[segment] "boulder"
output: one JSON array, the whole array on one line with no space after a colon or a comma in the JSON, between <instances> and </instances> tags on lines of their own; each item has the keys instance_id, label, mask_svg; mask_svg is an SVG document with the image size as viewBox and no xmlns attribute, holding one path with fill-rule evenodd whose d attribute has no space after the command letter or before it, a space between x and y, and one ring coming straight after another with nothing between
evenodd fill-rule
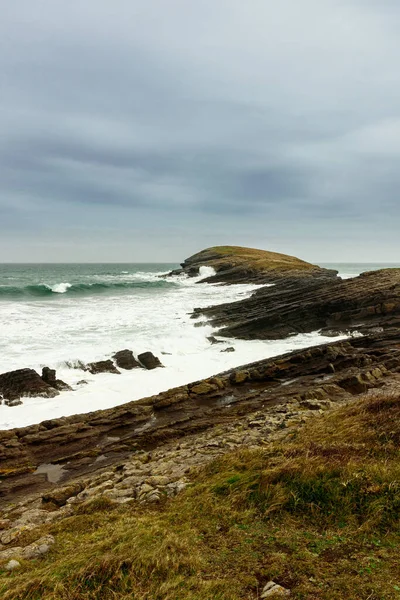
<instances>
[{"instance_id":1,"label":"boulder","mask_svg":"<svg viewBox=\"0 0 400 600\"><path fill-rule=\"evenodd\" d=\"M35 397L37 396L53 398L59 394L58 390L53 387L44 381L34 369L20 369L6 373L0 374L0 392L5 399L10 400L17 400L25 396Z\"/></svg>"},{"instance_id":2,"label":"boulder","mask_svg":"<svg viewBox=\"0 0 400 600\"><path fill-rule=\"evenodd\" d=\"M141 366L139 362L135 358L132 351L128 349L124 349L114 354L112 358L115 360L116 365L120 368L127 370L131 370L135 368L140 368Z\"/></svg>"},{"instance_id":3,"label":"boulder","mask_svg":"<svg viewBox=\"0 0 400 600\"><path fill-rule=\"evenodd\" d=\"M112 360L103 360L105 361L99 361L90 363L87 365L87 369L91 374L107 373L120 374L120 371L117 369Z\"/></svg>"},{"instance_id":4,"label":"boulder","mask_svg":"<svg viewBox=\"0 0 400 600\"><path fill-rule=\"evenodd\" d=\"M159 359L150 352L146 352L139 355L138 359L140 362L146 369L150 370L154 369L158 367L163 367L163 366Z\"/></svg>"}]
</instances>

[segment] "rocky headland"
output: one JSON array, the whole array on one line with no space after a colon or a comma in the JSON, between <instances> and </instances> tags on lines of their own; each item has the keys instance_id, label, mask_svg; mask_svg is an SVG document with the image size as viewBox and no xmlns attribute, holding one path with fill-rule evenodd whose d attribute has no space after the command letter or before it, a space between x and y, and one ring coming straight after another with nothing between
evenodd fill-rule
<instances>
[{"instance_id":1,"label":"rocky headland","mask_svg":"<svg viewBox=\"0 0 400 600\"><path fill-rule=\"evenodd\" d=\"M181 264L181 268L171 272L170 275L177 275L184 274L190 277L199 276L200 268L205 266L212 267L216 273L201 280L202 282L231 284L244 283L270 284L290 278L318 278L329 279L336 278L337 271L323 268L288 255L250 248L231 246L219 246L206 249L188 258Z\"/></svg>"},{"instance_id":2,"label":"rocky headland","mask_svg":"<svg viewBox=\"0 0 400 600\"><path fill-rule=\"evenodd\" d=\"M45 539L23 546L17 542L25 530L73 514L76 506L100 496L117 503L158 503L186 488L194 469L234 449L263 447L267 441L285 436L307 420L374 390L397 389L400 370L400 269L387 269L364 274L351 280L341 280L336 273L284 255L233 247L211 248L185 260L181 272L197 276L200 266L212 266L216 272L207 282L229 284L254 282L271 285L260 288L249 298L242 301L195 311L194 318L202 313L219 328L218 336L251 339L274 339L319 329L331 334L348 333L347 339L256 362L147 398L110 409L47 421L28 427L0 432L0 504L2 508L0 562L23 557L33 558L50 550L54 540ZM115 353L109 369L163 366L156 357L145 355L135 358L130 350ZM34 375L25 371L19 374L21 382L32 376L39 393L56 395L63 387L51 370ZM15 399L19 398L20 388L10 384L10 373L0 376L0 389L9 386ZM107 366L94 363L87 367L92 373Z\"/></svg>"}]
</instances>

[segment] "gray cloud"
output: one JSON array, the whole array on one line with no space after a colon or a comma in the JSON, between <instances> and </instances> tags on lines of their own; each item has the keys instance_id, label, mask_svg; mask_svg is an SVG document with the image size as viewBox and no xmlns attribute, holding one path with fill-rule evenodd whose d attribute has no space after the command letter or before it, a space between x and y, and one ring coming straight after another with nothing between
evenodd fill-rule
<instances>
[{"instance_id":1,"label":"gray cloud","mask_svg":"<svg viewBox=\"0 0 400 600\"><path fill-rule=\"evenodd\" d=\"M189 3L184 0L120 0L116 4L106 0L64 3L59 0L0 0L0 255L5 260L178 260L207 245L221 243L254 245L298 255L310 260L395 260L400 212L398 199L400 144L400 77L398 70L400 9L396 2L316 0L270 2L263 0L205 0L201 3Z\"/></svg>"}]
</instances>

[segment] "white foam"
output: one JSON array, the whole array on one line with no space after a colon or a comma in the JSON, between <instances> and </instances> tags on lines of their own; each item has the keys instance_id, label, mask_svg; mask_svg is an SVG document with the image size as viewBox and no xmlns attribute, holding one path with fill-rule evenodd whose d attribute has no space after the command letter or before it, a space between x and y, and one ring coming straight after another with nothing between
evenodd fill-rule
<instances>
[{"instance_id":1,"label":"white foam","mask_svg":"<svg viewBox=\"0 0 400 600\"><path fill-rule=\"evenodd\" d=\"M214 276L216 273L216 272L214 268L209 266L201 266L199 269L199 276L201 280L206 278Z\"/></svg>"},{"instance_id":2,"label":"white foam","mask_svg":"<svg viewBox=\"0 0 400 600\"><path fill-rule=\"evenodd\" d=\"M2 324L2 336L0 340L1 372L27 367L40 371L44 365L57 368L57 376L76 388L71 392L64 392L55 398L25 398L21 406L14 407L0 406L0 430L29 425L48 419L107 408L128 402L238 366L295 349L331 341L317 333L294 336L282 341L261 341L225 340L223 344L211 345L207 337L216 333L212 326L203 319L191 320L192 309L242 299L261 286L251 285L222 286L196 283L205 275L203 270L197 278L173 277L174 286L154 289L139 288L134 294L107 296L49 298L30 302L0 303L0 320ZM166 368L149 371L141 370L123 371L121 375L104 374L95 376L78 369L67 368L66 361L80 361L87 362L109 358L114 352L126 348L132 349L136 355L148 350L159 356ZM233 346L236 352L220 353L226 346ZM150 281L154 281L154 273L140 275ZM88 381L88 385L76 385L82 379Z\"/></svg>"},{"instance_id":3,"label":"white foam","mask_svg":"<svg viewBox=\"0 0 400 600\"><path fill-rule=\"evenodd\" d=\"M66 293L72 286L72 284L68 283L60 283L52 286L46 285L46 287L52 291L52 292L62 294Z\"/></svg>"}]
</instances>

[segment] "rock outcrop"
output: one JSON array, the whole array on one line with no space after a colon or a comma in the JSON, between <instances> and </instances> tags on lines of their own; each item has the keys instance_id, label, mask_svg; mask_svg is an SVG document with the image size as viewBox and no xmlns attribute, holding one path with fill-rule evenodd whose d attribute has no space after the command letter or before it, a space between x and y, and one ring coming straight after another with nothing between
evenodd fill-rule
<instances>
[{"instance_id":1,"label":"rock outcrop","mask_svg":"<svg viewBox=\"0 0 400 600\"><path fill-rule=\"evenodd\" d=\"M35 370L26 368L0 374L0 392L3 397L8 400L13 401L25 396L36 397L36 396L49 397L54 397L59 394L58 390L53 387L43 380Z\"/></svg>"},{"instance_id":2,"label":"rock outcrop","mask_svg":"<svg viewBox=\"0 0 400 600\"><path fill-rule=\"evenodd\" d=\"M163 366L160 360L153 353L149 352L146 352L139 355L138 354L138 359L143 366L148 370L152 370L158 367L163 367Z\"/></svg>"},{"instance_id":3,"label":"rock outcrop","mask_svg":"<svg viewBox=\"0 0 400 600\"><path fill-rule=\"evenodd\" d=\"M189 276L199 276L200 268L205 266L212 267L217 274L202 279L203 282L216 283L273 283L289 277L304 278L319 278L336 279L337 271L322 268L294 257L278 253L255 249L233 246L218 246L206 249L190 257L183 262L180 269L173 271L172 275L184 273Z\"/></svg>"},{"instance_id":4,"label":"rock outcrop","mask_svg":"<svg viewBox=\"0 0 400 600\"><path fill-rule=\"evenodd\" d=\"M196 309L193 316L206 315L216 327L222 327L217 335L247 339L279 339L295 334L321 330L328 335L356 331L367 333L378 331L383 328L400 328L400 269L385 269L364 273L352 279L342 280L338 278L288 278L271 287L260 288L251 297L241 301L202 309Z\"/></svg>"},{"instance_id":5,"label":"rock outcrop","mask_svg":"<svg viewBox=\"0 0 400 600\"><path fill-rule=\"evenodd\" d=\"M135 368L140 368L141 365L135 358L132 351L127 349L116 352L112 357L115 361L117 367L127 370L131 370Z\"/></svg>"},{"instance_id":6,"label":"rock outcrop","mask_svg":"<svg viewBox=\"0 0 400 600\"><path fill-rule=\"evenodd\" d=\"M87 364L86 369L92 374L107 373L120 374L120 371L116 367L112 360L108 360L98 361Z\"/></svg>"},{"instance_id":7,"label":"rock outcrop","mask_svg":"<svg viewBox=\"0 0 400 600\"><path fill-rule=\"evenodd\" d=\"M42 377L43 381L52 387L60 391L71 391L72 389L70 386L61 380L57 379L56 374L56 370L52 369L48 367L43 367L42 372Z\"/></svg>"}]
</instances>

